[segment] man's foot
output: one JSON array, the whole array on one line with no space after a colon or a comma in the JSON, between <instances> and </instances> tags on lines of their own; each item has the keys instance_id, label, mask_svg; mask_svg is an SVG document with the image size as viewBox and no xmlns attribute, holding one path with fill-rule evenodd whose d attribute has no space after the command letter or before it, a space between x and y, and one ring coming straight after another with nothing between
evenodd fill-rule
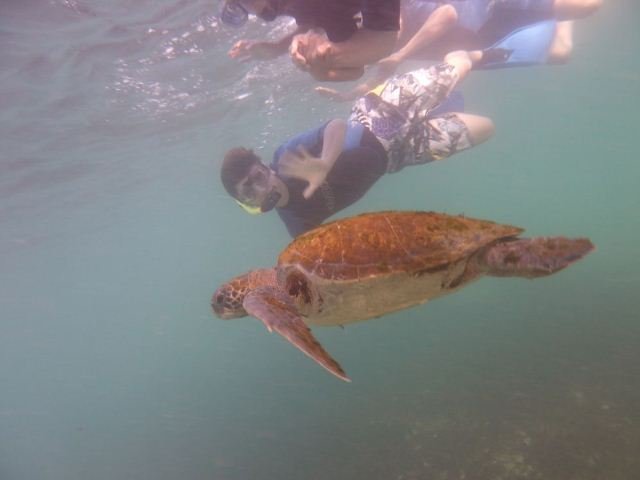
<instances>
[{"instance_id":1,"label":"man's foot","mask_svg":"<svg viewBox=\"0 0 640 480\"><path fill-rule=\"evenodd\" d=\"M498 48L490 48L481 51L482 55L478 60L474 62L474 67L480 67L484 66L488 64L498 63L502 63L507 61L513 51L508 49Z\"/></svg>"}]
</instances>

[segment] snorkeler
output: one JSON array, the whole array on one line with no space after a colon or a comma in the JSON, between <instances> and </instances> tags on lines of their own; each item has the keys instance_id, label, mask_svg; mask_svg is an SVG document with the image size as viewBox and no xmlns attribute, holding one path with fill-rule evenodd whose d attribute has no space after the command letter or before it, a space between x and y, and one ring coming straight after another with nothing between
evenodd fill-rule
<instances>
[{"instance_id":1,"label":"snorkeler","mask_svg":"<svg viewBox=\"0 0 640 480\"><path fill-rule=\"evenodd\" d=\"M317 128L296 136L278 148L268 168L253 151L241 147L228 150L219 173L225 189L249 213L263 213L275 209L293 237L319 225L330 216L359 200L382 175L399 171L407 166L423 164L442 159L483 142L494 133L493 123L489 118L463 113L454 105L443 110L453 88L471 69L480 52L457 51L446 55L444 63L393 77L355 102L348 123L341 119L334 119Z\"/></svg>"},{"instance_id":2,"label":"snorkeler","mask_svg":"<svg viewBox=\"0 0 640 480\"><path fill-rule=\"evenodd\" d=\"M400 21L400 0L225 0L220 16L224 23L234 26L241 26L246 22L249 12L266 21L273 21L279 16L289 16L295 18L297 30L276 42L240 40L230 49L229 56L238 59L270 59L289 52L294 63L300 68L320 80L331 80L334 76L343 79L356 79L363 75L365 65L373 63L390 54L395 47Z\"/></svg>"},{"instance_id":3,"label":"snorkeler","mask_svg":"<svg viewBox=\"0 0 640 480\"><path fill-rule=\"evenodd\" d=\"M474 50L484 50L486 54L483 60L476 63L475 69L489 69L546 64L561 64L567 62L572 52L573 21L566 19L582 18L592 14L601 6L601 0L499 0L491 4L486 0L450 0L445 3L434 0L403 0L401 10L401 26L397 51L376 63L376 73L365 83L343 94L331 88L317 87L318 92L335 100L352 100L392 75L401 63L408 59L437 60L450 51L459 49Z\"/></svg>"},{"instance_id":4,"label":"snorkeler","mask_svg":"<svg viewBox=\"0 0 640 480\"><path fill-rule=\"evenodd\" d=\"M490 69L547 64L562 64L568 61L573 49L573 20L591 15L600 8L601 0L498 0L494 3L489 3L485 0L449 0L445 3L435 0L403 0L401 10L398 50L375 64L375 74L365 83L356 87L345 93L329 88L317 87L318 92L335 100L352 100L392 75L401 63L408 59L436 60L448 52L462 48L466 50L484 50L486 54L483 60L475 65L475 69Z\"/></svg>"},{"instance_id":5,"label":"snorkeler","mask_svg":"<svg viewBox=\"0 0 640 480\"><path fill-rule=\"evenodd\" d=\"M485 68L546 63L563 63L567 61L572 49L572 25L569 20L581 18L591 15L601 6L601 0L401 0L400 28L395 52L377 62L378 72L373 82L378 82L392 74L400 63L408 58L436 60L442 58L448 51L485 49L492 46L506 50L508 54L501 61L496 57L491 65L485 63ZM277 42L267 42L242 40L236 43L229 53L232 58L260 60L273 58L286 52L290 45L292 58L297 65L307 70L318 80L342 81L359 78L364 71L360 68L345 68L345 59L353 64L359 60L340 56L340 46L321 32L312 31L300 36L301 29ZM373 63L370 56L365 55L359 62L364 65ZM360 52L366 54L373 46L363 45Z\"/></svg>"}]
</instances>

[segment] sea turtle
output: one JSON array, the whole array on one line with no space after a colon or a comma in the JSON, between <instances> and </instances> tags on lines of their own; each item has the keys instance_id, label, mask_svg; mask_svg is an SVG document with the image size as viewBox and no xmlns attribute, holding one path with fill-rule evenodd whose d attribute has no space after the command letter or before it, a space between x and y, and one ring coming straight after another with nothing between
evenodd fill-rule
<instances>
[{"instance_id":1,"label":"sea turtle","mask_svg":"<svg viewBox=\"0 0 640 480\"><path fill-rule=\"evenodd\" d=\"M350 382L342 367L323 349L307 325L340 325L373 318L423 303L429 300L455 291L483 275L533 278L553 274L584 256L595 248L588 238L542 237L527 239L516 238L524 229L466 217L419 211L387 211L362 214L322 225L297 237L282 251L274 268L254 270L234 278L217 289L211 300L212 309L220 318L227 319L251 315L261 320L270 332L274 330L337 377Z\"/></svg>"}]
</instances>

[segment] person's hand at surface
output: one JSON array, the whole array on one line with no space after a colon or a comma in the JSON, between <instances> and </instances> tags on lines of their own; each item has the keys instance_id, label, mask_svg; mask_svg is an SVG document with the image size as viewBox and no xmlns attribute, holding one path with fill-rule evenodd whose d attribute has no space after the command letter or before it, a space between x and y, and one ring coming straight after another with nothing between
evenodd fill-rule
<instances>
[{"instance_id":1,"label":"person's hand at surface","mask_svg":"<svg viewBox=\"0 0 640 480\"><path fill-rule=\"evenodd\" d=\"M326 87L319 86L314 89L318 94L324 97L336 102L343 102L347 101L352 100L350 93L352 92L341 92L335 89Z\"/></svg>"},{"instance_id":2,"label":"person's hand at surface","mask_svg":"<svg viewBox=\"0 0 640 480\"><path fill-rule=\"evenodd\" d=\"M319 86L314 89L320 95L336 102L341 102L352 101L359 97L363 96L373 88L369 83L363 83L346 92L341 92L332 88Z\"/></svg>"},{"instance_id":3,"label":"person's hand at surface","mask_svg":"<svg viewBox=\"0 0 640 480\"><path fill-rule=\"evenodd\" d=\"M312 196L325 180L331 167L319 157L312 156L307 150L301 146L295 151L286 151L279 160L279 171L282 175L297 178L309 183L303 193L303 198L308 199Z\"/></svg>"},{"instance_id":4,"label":"person's hand at surface","mask_svg":"<svg viewBox=\"0 0 640 480\"><path fill-rule=\"evenodd\" d=\"M293 35L289 48L289 54L294 64L300 69L308 73L315 79L319 81L350 81L360 78L364 73L364 66L351 66L335 68L332 66L328 56L332 50L331 43L324 32L316 30L312 30L305 33Z\"/></svg>"},{"instance_id":5,"label":"person's hand at surface","mask_svg":"<svg viewBox=\"0 0 640 480\"><path fill-rule=\"evenodd\" d=\"M243 39L235 43L228 53L231 58L244 62L254 60L269 60L274 58L279 55L280 52L278 51L277 46L269 42L247 40Z\"/></svg>"},{"instance_id":6,"label":"person's hand at surface","mask_svg":"<svg viewBox=\"0 0 640 480\"><path fill-rule=\"evenodd\" d=\"M302 70L307 71L312 68L327 69L327 65L322 65L331 48L331 44L324 32L320 32L316 30L311 30L303 34L294 35L289 48L289 53L294 64Z\"/></svg>"}]
</instances>

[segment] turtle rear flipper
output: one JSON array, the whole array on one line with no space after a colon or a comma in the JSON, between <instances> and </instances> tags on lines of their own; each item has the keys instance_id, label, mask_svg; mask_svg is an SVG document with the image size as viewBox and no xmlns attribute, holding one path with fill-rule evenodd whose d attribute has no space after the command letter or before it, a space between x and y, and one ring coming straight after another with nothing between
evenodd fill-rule
<instances>
[{"instance_id":1,"label":"turtle rear flipper","mask_svg":"<svg viewBox=\"0 0 640 480\"><path fill-rule=\"evenodd\" d=\"M242 305L249 314L261 320L270 332L275 331L281 335L299 349L337 377L347 382L351 381L342 368L324 349L315 338L308 326L304 323L295 306L288 295L273 286L264 286L253 290L246 295Z\"/></svg>"},{"instance_id":2,"label":"turtle rear flipper","mask_svg":"<svg viewBox=\"0 0 640 480\"><path fill-rule=\"evenodd\" d=\"M595 248L589 239L585 238L547 237L538 237L529 239L516 239L499 242L487 248L477 260L487 275L508 277L513 276L518 277L533 278L552 274L581 259Z\"/></svg>"}]
</instances>

